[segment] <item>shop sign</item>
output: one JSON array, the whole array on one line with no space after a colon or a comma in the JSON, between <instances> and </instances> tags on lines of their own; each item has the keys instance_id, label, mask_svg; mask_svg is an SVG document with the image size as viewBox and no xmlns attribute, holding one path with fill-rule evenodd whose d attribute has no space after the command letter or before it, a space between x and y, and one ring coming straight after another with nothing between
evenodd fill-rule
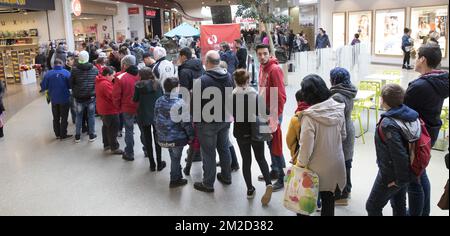
<instances>
[{"instance_id":1,"label":"shop sign","mask_svg":"<svg viewBox=\"0 0 450 236\"><path fill-rule=\"evenodd\" d=\"M0 0L0 4L1 3L9 5L17 5L22 6L26 5L26 0Z\"/></svg>"},{"instance_id":2,"label":"shop sign","mask_svg":"<svg viewBox=\"0 0 450 236\"><path fill-rule=\"evenodd\" d=\"M152 18L156 17L157 13L157 11L155 10L150 9L146 9L145 12L145 16L151 18Z\"/></svg>"},{"instance_id":3,"label":"shop sign","mask_svg":"<svg viewBox=\"0 0 450 236\"><path fill-rule=\"evenodd\" d=\"M34 0L0 0L0 8L14 8L32 10L55 10L55 7L54 0L38 0L40 1Z\"/></svg>"},{"instance_id":4,"label":"shop sign","mask_svg":"<svg viewBox=\"0 0 450 236\"><path fill-rule=\"evenodd\" d=\"M82 12L81 4L79 0L72 0L72 5L71 3L72 9L72 11L75 16L80 16Z\"/></svg>"},{"instance_id":5,"label":"shop sign","mask_svg":"<svg viewBox=\"0 0 450 236\"><path fill-rule=\"evenodd\" d=\"M255 19L251 18L248 18L236 17L235 21L237 22L235 23L257 23Z\"/></svg>"},{"instance_id":6,"label":"shop sign","mask_svg":"<svg viewBox=\"0 0 450 236\"><path fill-rule=\"evenodd\" d=\"M128 14L130 15L134 15L139 14L139 7L134 7L132 8L128 8Z\"/></svg>"}]
</instances>

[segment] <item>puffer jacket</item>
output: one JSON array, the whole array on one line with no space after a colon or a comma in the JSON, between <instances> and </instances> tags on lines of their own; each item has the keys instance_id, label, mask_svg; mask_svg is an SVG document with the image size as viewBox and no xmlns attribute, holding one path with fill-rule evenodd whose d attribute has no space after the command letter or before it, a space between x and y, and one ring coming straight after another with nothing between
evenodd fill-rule
<instances>
[{"instance_id":1,"label":"puffer jacket","mask_svg":"<svg viewBox=\"0 0 450 236\"><path fill-rule=\"evenodd\" d=\"M344 113L345 105L337 102L331 98L321 103L316 104L303 111L303 116L302 121L298 155L297 160L297 164L306 167L319 175L319 187L320 191L324 191L335 192L337 185L342 192L346 184L346 175L345 162L343 153L342 140L346 139L345 121L345 117Z\"/></svg>"},{"instance_id":2,"label":"puffer jacket","mask_svg":"<svg viewBox=\"0 0 450 236\"><path fill-rule=\"evenodd\" d=\"M441 71L437 70L423 75L410 83L406 92L404 103L405 105L418 112L420 117L425 123L433 145L434 145L438 137L440 129L442 125L442 121L440 117L443 105L445 99L449 97L449 73L446 71Z\"/></svg>"},{"instance_id":3,"label":"puffer jacket","mask_svg":"<svg viewBox=\"0 0 450 236\"><path fill-rule=\"evenodd\" d=\"M154 124L154 110L157 99L163 95L161 87L157 81L153 80L144 80L136 83L135 87L135 91L133 99L134 102L138 103L137 116L137 120L140 125L147 125Z\"/></svg>"},{"instance_id":4,"label":"puffer jacket","mask_svg":"<svg viewBox=\"0 0 450 236\"><path fill-rule=\"evenodd\" d=\"M420 138L421 131L418 113L405 105L400 106L402 107L394 108L381 115L381 121L377 126L377 132L375 132L375 142L377 158L377 162L383 183L387 185L390 183L395 182L398 186L402 186L410 182L414 177L410 167L410 160L409 147L408 143L416 141ZM381 126L381 132L383 132L384 139L381 138L378 126Z\"/></svg>"},{"instance_id":5,"label":"puffer jacket","mask_svg":"<svg viewBox=\"0 0 450 236\"><path fill-rule=\"evenodd\" d=\"M73 96L76 100L80 102L87 101L95 97L95 81L98 74L98 70L90 63L83 64L79 64L72 69L71 74L71 85Z\"/></svg>"},{"instance_id":6,"label":"puffer jacket","mask_svg":"<svg viewBox=\"0 0 450 236\"><path fill-rule=\"evenodd\" d=\"M344 110L346 122L346 128L347 138L343 140L343 148L345 160L348 161L353 159L355 138L355 128L353 122L351 118L354 105L354 99L357 93L357 89L352 85L339 84L335 86L331 87L332 98L336 101L340 103L345 103L345 110Z\"/></svg>"},{"instance_id":7,"label":"puffer jacket","mask_svg":"<svg viewBox=\"0 0 450 236\"><path fill-rule=\"evenodd\" d=\"M189 141L194 139L194 131L190 117L189 112L181 113L182 109L186 109L186 105L184 102L184 100L178 97L171 97L171 93L166 93L156 101L155 108L155 122L157 134L157 140L161 147L167 148L183 146L187 145ZM181 115L182 120L180 122L176 122L172 119L171 114L171 110L176 109L182 114ZM182 122L187 121L189 122Z\"/></svg>"},{"instance_id":8,"label":"puffer jacket","mask_svg":"<svg viewBox=\"0 0 450 236\"><path fill-rule=\"evenodd\" d=\"M181 87L185 87L186 88L190 91L193 87L193 82L194 80L199 78L205 73L201 60L197 59L190 59L186 61L183 64L178 67L178 73L180 84Z\"/></svg>"},{"instance_id":9,"label":"puffer jacket","mask_svg":"<svg viewBox=\"0 0 450 236\"><path fill-rule=\"evenodd\" d=\"M176 77L177 75L173 63L165 59L167 58L163 57L156 61L153 68L153 72L155 76L159 81L162 86L163 87L165 79L172 77Z\"/></svg>"}]
</instances>

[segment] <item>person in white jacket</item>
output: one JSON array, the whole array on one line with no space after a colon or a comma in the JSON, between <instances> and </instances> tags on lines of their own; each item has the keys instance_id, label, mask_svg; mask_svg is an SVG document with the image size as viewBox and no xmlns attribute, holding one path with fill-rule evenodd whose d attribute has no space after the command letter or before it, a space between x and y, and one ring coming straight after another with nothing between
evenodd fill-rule
<instances>
[{"instance_id":1,"label":"person in white jacket","mask_svg":"<svg viewBox=\"0 0 450 236\"><path fill-rule=\"evenodd\" d=\"M305 167L316 173L319 177L319 186L320 198L322 202L321 216L333 216L335 204L334 193L337 187L342 191L346 184L346 175L345 162L342 144L342 140L346 138L345 120L344 109L346 104L337 102L331 98L331 93L322 78L317 75L309 75L303 79L301 86L301 92L305 102L312 105L312 106L304 111L301 123L301 128L297 166Z\"/></svg>"},{"instance_id":2,"label":"person in white jacket","mask_svg":"<svg viewBox=\"0 0 450 236\"><path fill-rule=\"evenodd\" d=\"M177 77L174 64L166 59L167 53L165 48L161 47L155 47L153 52L154 58L156 61L153 68L153 72L155 76L160 82L160 84L164 84L164 80L171 77Z\"/></svg>"}]
</instances>

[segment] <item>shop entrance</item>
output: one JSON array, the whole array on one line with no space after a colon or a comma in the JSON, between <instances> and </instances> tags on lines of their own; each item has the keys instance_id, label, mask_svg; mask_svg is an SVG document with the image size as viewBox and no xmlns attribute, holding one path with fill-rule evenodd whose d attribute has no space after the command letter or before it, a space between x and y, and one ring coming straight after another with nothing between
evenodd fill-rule
<instances>
[{"instance_id":1,"label":"shop entrance","mask_svg":"<svg viewBox=\"0 0 450 236\"><path fill-rule=\"evenodd\" d=\"M83 14L77 17L73 15L72 20L75 43L76 48L79 49L82 43L90 41L97 42L102 42L106 40L110 41L114 39L113 24L113 16L101 15L87 14Z\"/></svg>"},{"instance_id":2,"label":"shop entrance","mask_svg":"<svg viewBox=\"0 0 450 236\"><path fill-rule=\"evenodd\" d=\"M146 38L154 38L157 34L159 38L162 38L161 21L160 9L146 8L144 8L145 26L145 32Z\"/></svg>"}]
</instances>

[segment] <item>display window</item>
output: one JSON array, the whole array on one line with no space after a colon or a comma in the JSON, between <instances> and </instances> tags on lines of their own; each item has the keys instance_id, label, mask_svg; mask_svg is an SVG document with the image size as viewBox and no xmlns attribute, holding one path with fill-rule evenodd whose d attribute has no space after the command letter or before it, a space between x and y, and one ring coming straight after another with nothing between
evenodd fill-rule
<instances>
[{"instance_id":1,"label":"display window","mask_svg":"<svg viewBox=\"0 0 450 236\"><path fill-rule=\"evenodd\" d=\"M336 49L340 47L345 46L346 38L345 32L346 20L346 16L345 12L341 12L343 13L333 13L333 26L332 45L334 49Z\"/></svg>"},{"instance_id":2,"label":"display window","mask_svg":"<svg viewBox=\"0 0 450 236\"><path fill-rule=\"evenodd\" d=\"M360 11L356 12L348 12L347 40L349 45L353 39L355 34L357 33L360 35L359 39L361 42L361 44L366 44L366 47L370 53L371 52L372 30L372 11Z\"/></svg>"},{"instance_id":3,"label":"display window","mask_svg":"<svg viewBox=\"0 0 450 236\"><path fill-rule=\"evenodd\" d=\"M446 57L447 52L448 26L448 5L442 5L444 6L416 7L411 8L411 28L412 32L411 36L414 40L414 48L417 50L422 45L426 43L431 39L435 39L439 44L440 48L441 48L443 57Z\"/></svg>"},{"instance_id":4,"label":"display window","mask_svg":"<svg viewBox=\"0 0 450 236\"><path fill-rule=\"evenodd\" d=\"M394 56L402 56L403 54L401 47L402 43L402 38L404 33L404 29L406 25L406 9L389 9L385 10L376 10L375 15L375 55Z\"/></svg>"}]
</instances>

